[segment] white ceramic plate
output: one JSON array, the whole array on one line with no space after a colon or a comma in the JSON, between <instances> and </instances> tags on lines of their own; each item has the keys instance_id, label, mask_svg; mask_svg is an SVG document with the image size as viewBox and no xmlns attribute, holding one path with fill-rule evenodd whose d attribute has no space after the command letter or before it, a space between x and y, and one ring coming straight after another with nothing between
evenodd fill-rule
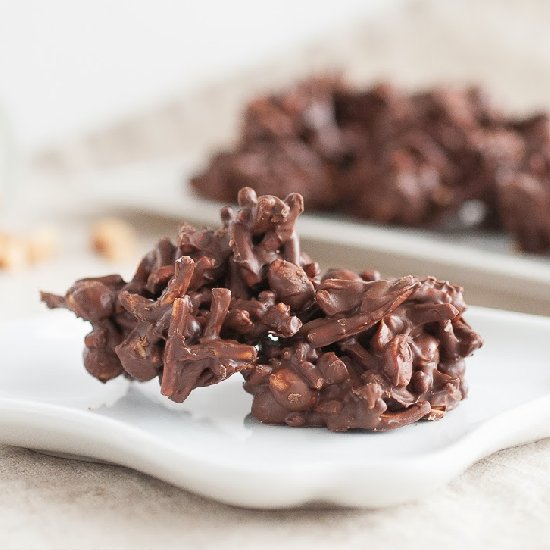
<instances>
[{"instance_id":1,"label":"white ceramic plate","mask_svg":"<svg viewBox=\"0 0 550 550\"><path fill-rule=\"evenodd\" d=\"M297 223L304 249L324 266L341 265L356 269L374 266L388 276L397 276L413 273L420 275L432 275L463 285L468 291L467 298L469 302L481 305L550 315L550 262L548 258L515 253L510 239L504 236L477 231L443 232L380 226L328 215L304 214ZM146 213L207 225L219 224L219 211L221 204L198 198L185 182L199 164L197 158L174 162L152 163L88 175L82 179L80 188L85 190L87 200L100 203L103 208L133 209Z\"/></svg>"},{"instance_id":2,"label":"white ceramic plate","mask_svg":"<svg viewBox=\"0 0 550 550\"><path fill-rule=\"evenodd\" d=\"M236 505L259 508L282 508L318 502L341 506L381 507L417 499L437 489L482 457L503 448L550 436L550 371L546 344L550 338L550 319L497 311L472 308L467 317L487 343L468 363L470 398L440 422L420 423L391 433L333 433L320 429L298 429L262 425L249 417L250 397L241 390L239 375L217 386L195 391L186 403L176 406L160 398L156 381L143 386L131 385L121 379L102 385L86 374L81 364L82 337L88 327L63 311L24 321L8 322L0 327L0 345L4 355L0 370L0 442L116 463L128 466L205 496Z\"/></svg>"}]
</instances>

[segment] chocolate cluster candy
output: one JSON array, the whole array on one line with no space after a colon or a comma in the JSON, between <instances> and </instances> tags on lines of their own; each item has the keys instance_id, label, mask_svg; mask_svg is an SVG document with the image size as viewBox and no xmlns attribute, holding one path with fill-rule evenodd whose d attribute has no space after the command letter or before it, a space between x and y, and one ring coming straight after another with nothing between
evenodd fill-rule
<instances>
[{"instance_id":1,"label":"chocolate cluster candy","mask_svg":"<svg viewBox=\"0 0 550 550\"><path fill-rule=\"evenodd\" d=\"M464 359L482 345L479 337L461 317L465 309L461 288L431 278L419 279L411 276L384 281L376 271L367 270L359 274L336 267L320 276L318 265L302 252L294 223L304 207L301 195L292 192L284 200L270 195L258 196L251 188L242 188L238 194L239 210L223 207L219 229L198 229L184 223L175 244L164 238L141 262L129 283L117 275L78 280L63 296L42 292L42 299L49 308L65 308L92 324L92 330L85 338L84 364L89 373L104 382L121 375L138 382L159 378L161 393L176 402L183 402L195 388L209 386L241 371L245 380L244 389L253 395L252 414L261 422L297 426L324 426L336 432L350 429L389 430L420 419L438 419L466 396Z\"/></svg>"},{"instance_id":2,"label":"chocolate cluster candy","mask_svg":"<svg viewBox=\"0 0 550 550\"><path fill-rule=\"evenodd\" d=\"M311 209L343 212L381 223L420 227L444 227L469 224L461 214L469 200L483 205L484 215L474 223L511 232L522 250L540 253L550 251L550 131L547 115L536 115L525 119L508 117L493 107L476 87L462 90L441 88L409 94L388 84L381 84L365 90L351 89L340 78L324 77L307 80L284 92L254 99L245 107L240 137L234 149L221 152L212 158L206 170L192 179L193 188L203 196L225 202L234 201L239 188L245 183L258 191L284 197L291 189L301 192Z\"/></svg>"}]
</instances>

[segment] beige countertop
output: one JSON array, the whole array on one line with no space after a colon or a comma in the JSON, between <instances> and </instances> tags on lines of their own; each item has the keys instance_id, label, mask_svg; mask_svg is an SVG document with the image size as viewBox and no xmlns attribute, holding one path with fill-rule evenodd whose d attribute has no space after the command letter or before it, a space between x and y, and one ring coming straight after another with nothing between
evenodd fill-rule
<instances>
[{"instance_id":1,"label":"beige countertop","mask_svg":"<svg viewBox=\"0 0 550 550\"><path fill-rule=\"evenodd\" d=\"M146 476L120 467L71 461L37 454L28 450L0 447L0 547L6 549L169 549L178 548L301 549L305 548L330 549L444 548L450 550L469 548L496 548L506 550L548 548L550 537L550 478L548 474L550 440L498 453L474 466L447 487L422 502L378 511L352 510L318 510L252 511L233 508L201 498Z\"/></svg>"}]
</instances>

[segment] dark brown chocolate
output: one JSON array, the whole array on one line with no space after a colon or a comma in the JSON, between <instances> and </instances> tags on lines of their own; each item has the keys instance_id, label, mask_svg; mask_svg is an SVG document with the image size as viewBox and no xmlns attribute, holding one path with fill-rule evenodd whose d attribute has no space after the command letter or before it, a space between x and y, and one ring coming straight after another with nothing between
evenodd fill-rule
<instances>
[{"instance_id":1,"label":"dark brown chocolate","mask_svg":"<svg viewBox=\"0 0 550 550\"><path fill-rule=\"evenodd\" d=\"M477 88L462 89L436 88L411 95L388 84L380 84L365 90L351 89L341 79L326 77L307 80L284 92L256 98L245 107L240 136L235 148L220 153L212 159L206 170L192 179L192 186L203 196L227 202L235 200L239 187L247 184L260 192L284 197L292 190L302 194L311 210L338 211L381 223L435 228L477 224L510 232L522 250L539 253L550 252L550 130L547 116L539 114L525 118L507 117L492 107L485 95ZM466 221L461 212L468 201L480 201L484 210L479 219Z\"/></svg>"},{"instance_id":2,"label":"dark brown chocolate","mask_svg":"<svg viewBox=\"0 0 550 550\"><path fill-rule=\"evenodd\" d=\"M217 229L197 229L187 224L182 225L176 245L164 238L140 263L130 283L115 275L77 281L63 297L44 292L41 297L49 308L65 308L91 323L93 329L85 339L84 365L92 375L104 382L121 375L139 382L159 378L161 393L176 402L183 402L194 389L217 383L240 371L245 378L245 389L253 395L252 413L259 421L294 426L325 426L337 432L356 428L379 430L396 428L420 419L438 419L466 396L463 360L482 344L480 339L461 317L465 309L461 289L432 278L420 280L411 276L383 281L377 271L366 270L360 274L341 268L331 268L321 278L317 264L301 252L294 222L303 210L303 198L294 192L282 200L273 196L258 196L251 188L244 188L238 193L239 209L222 208L222 226Z\"/></svg>"},{"instance_id":3,"label":"dark brown chocolate","mask_svg":"<svg viewBox=\"0 0 550 550\"><path fill-rule=\"evenodd\" d=\"M461 289L431 278L420 280L406 276L401 280L372 282L344 279L327 279L317 290L316 301L325 315L304 325L298 336L288 347L270 346L264 353L266 362L245 373L245 389L253 395L252 413L263 422L296 426L325 426L334 431L344 431L355 428L386 430L398 428L422 418L438 419L468 395L464 378L464 359L482 344L480 338L461 318L465 309Z\"/></svg>"}]
</instances>

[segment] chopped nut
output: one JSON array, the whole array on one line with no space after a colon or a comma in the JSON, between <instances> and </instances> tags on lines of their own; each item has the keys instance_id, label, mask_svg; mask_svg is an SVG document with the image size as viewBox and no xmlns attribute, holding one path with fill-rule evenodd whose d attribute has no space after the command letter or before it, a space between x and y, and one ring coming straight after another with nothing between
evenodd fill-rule
<instances>
[{"instance_id":1,"label":"chopped nut","mask_svg":"<svg viewBox=\"0 0 550 550\"><path fill-rule=\"evenodd\" d=\"M136 245L136 235L134 229L127 223L122 220L114 218L105 218L95 223L91 232L91 242L92 246L95 251L109 260L114 261L120 261L128 258L133 255Z\"/></svg>"},{"instance_id":2,"label":"chopped nut","mask_svg":"<svg viewBox=\"0 0 550 550\"><path fill-rule=\"evenodd\" d=\"M55 228L49 226L45 226L31 232L26 241L28 262L32 263L36 263L50 259L55 254L58 243L58 234Z\"/></svg>"},{"instance_id":3,"label":"chopped nut","mask_svg":"<svg viewBox=\"0 0 550 550\"><path fill-rule=\"evenodd\" d=\"M445 409L441 407L433 406L432 406L431 410L424 418L425 420L434 421L441 420L445 415Z\"/></svg>"},{"instance_id":4,"label":"chopped nut","mask_svg":"<svg viewBox=\"0 0 550 550\"><path fill-rule=\"evenodd\" d=\"M15 270L23 268L27 262L27 251L23 240L14 235L6 233L0 233L0 269Z\"/></svg>"}]
</instances>

